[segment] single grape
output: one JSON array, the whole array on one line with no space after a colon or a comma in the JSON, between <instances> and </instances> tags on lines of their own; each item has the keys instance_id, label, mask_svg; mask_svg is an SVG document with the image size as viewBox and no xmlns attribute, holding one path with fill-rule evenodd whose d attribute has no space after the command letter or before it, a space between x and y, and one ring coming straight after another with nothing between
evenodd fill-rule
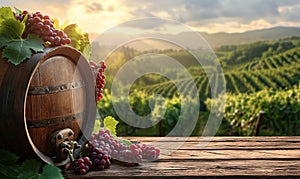
<instances>
[{"instance_id":1,"label":"single grape","mask_svg":"<svg viewBox=\"0 0 300 179\"><path fill-rule=\"evenodd\" d=\"M28 12L29 11L25 10L21 13L24 15L28 14Z\"/></svg>"},{"instance_id":2,"label":"single grape","mask_svg":"<svg viewBox=\"0 0 300 179\"><path fill-rule=\"evenodd\" d=\"M59 36L55 36L53 42L55 46L59 46L61 42L61 38Z\"/></svg>"},{"instance_id":3,"label":"single grape","mask_svg":"<svg viewBox=\"0 0 300 179\"><path fill-rule=\"evenodd\" d=\"M50 20L50 17L47 15L45 15L44 18L44 20Z\"/></svg>"}]
</instances>

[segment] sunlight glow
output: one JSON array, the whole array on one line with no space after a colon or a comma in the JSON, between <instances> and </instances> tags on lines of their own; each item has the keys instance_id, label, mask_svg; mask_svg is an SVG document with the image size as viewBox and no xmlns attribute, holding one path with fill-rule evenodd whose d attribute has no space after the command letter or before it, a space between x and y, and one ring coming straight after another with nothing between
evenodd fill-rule
<instances>
[{"instance_id":1,"label":"sunlight glow","mask_svg":"<svg viewBox=\"0 0 300 179\"><path fill-rule=\"evenodd\" d=\"M129 10L125 7L118 6L118 2L117 1L109 0L100 1L94 0L91 1L73 0L69 10L68 11L67 16L68 14L68 19L73 22L76 22L83 31L100 33L120 23L129 17L127 11ZM89 7L99 5L103 6L99 8L96 7L93 9L94 11L88 9Z\"/></svg>"}]
</instances>

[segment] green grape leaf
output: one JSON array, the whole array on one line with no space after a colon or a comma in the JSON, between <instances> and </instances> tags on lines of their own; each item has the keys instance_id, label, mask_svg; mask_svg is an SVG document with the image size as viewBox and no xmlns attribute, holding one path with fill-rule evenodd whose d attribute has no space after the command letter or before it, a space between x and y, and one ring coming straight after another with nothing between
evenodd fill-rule
<instances>
[{"instance_id":1,"label":"green grape leaf","mask_svg":"<svg viewBox=\"0 0 300 179\"><path fill-rule=\"evenodd\" d=\"M85 57L85 58L89 59L91 54L91 45L89 40L89 36L88 33L84 33L83 36L81 43L81 47L80 51L82 52Z\"/></svg>"},{"instance_id":2,"label":"green grape leaf","mask_svg":"<svg viewBox=\"0 0 300 179\"><path fill-rule=\"evenodd\" d=\"M61 171L60 169L52 165L47 164L47 166L46 164L43 168L43 172L40 177L40 179L53 179L51 178L55 179L53 178L58 179L64 179L64 178L61 173L60 171Z\"/></svg>"},{"instance_id":3,"label":"green grape leaf","mask_svg":"<svg viewBox=\"0 0 300 179\"><path fill-rule=\"evenodd\" d=\"M0 176L2 175L7 177L16 178L18 174L18 168L17 164L10 165L2 163L0 163Z\"/></svg>"},{"instance_id":4,"label":"green grape leaf","mask_svg":"<svg viewBox=\"0 0 300 179\"><path fill-rule=\"evenodd\" d=\"M41 166L41 163L35 160L31 159L32 160L26 160L21 166L19 170L19 177L18 175L17 179L26 179L35 177L39 175L38 172Z\"/></svg>"},{"instance_id":5,"label":"green grape leaf","mask_svg":"<svg viewBox=\"0 0 300 179\"><path fill-rule=\"evenodd\" d=\"M8 38L0 35L0 49L6 46L6 45L9 40Z\"/></svg>"},{"instance_id":6,"label":"green grape leaf","mask_svg":"<svg viewBox=\"0 0 300 179\"><path fill-rule=\"evenodd\" d=\"M95 120L93 131L93 133L99 132L100 128L101 128L101 124L100 120Z\"/></svg>"},{"instance_id":7,"label":"green grape leaf","mask_svg":"<svg viewBox=\"0 0 300 179\"><path fill-rule=\"evenodd\" d=\"M66 28L69 24L69 22L67 19L61 26L58 19L56 18L52 18L54 19L51 19L53 23L54 28L57 29L61 30L65 29L65 26Z\"/></svg>"},{"instance_id":8,"label":"green grape leaf","mask_svg":"<svg viewBox=\"0 0 300 179\"><path fill-rule=\"evenodd\" d=\"M26 14L23 19L22 21L23 25L24 23L26 27L26 23L28 18L28 14Z\"/></svg>"},{"instance_id":9,"label":"green grape leaf","mask_svg":"<svg viewBox=\"0 0 300 179\"><path fill-rule=\"evenodd\" d=\"M71 37L72 43L73 43L79 44L79 40L80 41L82 37L82 33L81 35L80 32L77 31L77 27L78 28L77 24L71 24L67 26L66 26L63 31L67 34L70 39ZM74 47L73 44L72 46Z\"/></svg>"},{"instance_id":10,"label":"green grape leaf","mask_svg":"<svg viewBox=\"0 0 300 179\"><path fill-rule=\"evenodd\" d=\"M0 163L4 163L9 165L14 164L16 163L19 158L19 157L12 153L8 151L1 149L0 150L0 154L1 158L0 159Z\"/></svg>"},{"instance_id":11,"label":"green grape leaf","mask_svg":"<svg viewBox=\"0 0 300 179\"><path fill-rule=\"evenodd\" d=\"M116 128L116 127L119 122L116 120L111 116L108 116L104 118L104 128L110 130L111 134L116 136L117 135Z\"/></svg>"},{"instance_id":12,"label":"green grape leaf","mask_svg":"<svg viewBox=\"0 0 300 179\"><path fill-rule=\"evenodd\" d=\"M18 166L17 163L16 163L19 158L14 154L5 150L1 149L0 150L0 176L5 176L5 178L9 178L9 177L13 178L17 177L18 170Z\"/></svg>"},{"instance_id":13,"label":"green grape leaf","mask_svg":"<svg viewBox=\"0 0 300 179\"><path fill-rule=\"evenodd\" d=\"M71 40L70 46L71 46L75 48L81 52L82 52L87 59L88 57L89 59L91 50L90 43L88 33L84 33L78 28L77 24L71 24L67 26L63 28L63 30Z\"/></svg>"},{"instance_id":14,"label":"green grape leaf","mask_svg":"<svg viewBox=\"0 0 300 179\"><path fill-rule=\"evenodd\" d=\"M56 18L52 18L54 19L51 19L53 23L54 28L57 29L61 29L61 27L58 19Z\"/></svg>"},{"instance_id":15,"label":"green grape leaf","mask_svg":"<svg viewBox=\"0 0 300 179\"><path fill-rule=\"evenodd\" d=\"M25 24L15 19L9 18L11 19L6 19L1 22L0 31L0 35L3 36L7 37L9 39L21 39L22 37L22 35L25 29Z\"/></svg>"},{"instance_id":16,"label":"green grape leaf","mask_svg":"<svg viewBox=\"0 0 300 179\"><path fill-rule=\"evenodd\" d=\"M119 139L119 142L125 144L127 146L129 146L133 143L130 141L125 139L121 139L120 141Z\"/></svg>"},{"instance_id":17,"label":"green grape leaf","mask_svg":"<svg viewBox=\"0 0 300 179\"><path fill-rule=\"evenodd\" d=\"M12 176L7 176L0 173L0 179L14 179L16 177Z\"/></svg>"},{"instance_id":18,"label":"green grape leaf","mask_svg":"<svg viewBox=\"0 0 300 179\"><path fill-rule=\"evenodd\" d=\"M43 50L43 40L38 37L34 35L30 35L25 39L13 39L7 42L7 46L3 51L2 57L8 59L8 61L16 65L20 64L22 62L28 58L30 58L32 54L32 50L34 52L42 52Z\"/></svg>"},{"instance_id":19,"label":"green grape leaf","mask_svg":"<svg viewBox=\"0 0 300 179\"><path fill-rule=\"evenodd\" d=\"M19 9L15 7L14 8L16 13L18 14L22 14L22 11Z\"/></svg>"},{"instance_id":20,"label":"green grape leaf","mask_svg":"<svg viewBox=\"0 0 300 179\"><path fill-rule=\"evenodd\" d=\"M10 7L1 7L0 10L0 27L2 22L3 21L7 19L15 19L15 17L13 13L13 12Z\"/></svg>"}]
</instances>

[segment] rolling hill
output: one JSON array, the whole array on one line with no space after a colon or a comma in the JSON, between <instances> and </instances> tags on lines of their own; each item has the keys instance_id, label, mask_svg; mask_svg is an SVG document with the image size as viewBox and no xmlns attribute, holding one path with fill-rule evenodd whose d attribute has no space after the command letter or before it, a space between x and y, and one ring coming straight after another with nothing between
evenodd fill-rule
<instances>
[{"instance_id":1,"label":"rolling hill","mask_svg":"<svg viewBox=\"0 0 300 179\"><path fill-rule=\"evenodd\" d=\"M213 48L217 48L223 45L236 45L254 42L256 41L275 40L295 36L300 36L300 27L287 27L280 26L272 28L257 30L242 32L244 33L213 33L199 32L204 39ZM117 46L126 42L128 42L124 45L140 51L144 51L156 49L162 50L170 48L175 48L174 44L167 44L161 41L158 41L149 43L141 40L139 44L132 40L136 39L135 35L124 34L121 32L110 32L103 35L95 33L90 33L91 39L93 39L93 43L98 43L102 46ZM197 38L194 38L196 32L182 32L178 34L171 34L149 33L143 35L146 37L158 37L161 39L166 39L170 41L182 42L184 44L189 44L184 47L192 49L201 47ZM102 49L97 49L100 51ZM185 42L188 40L188 43Z\"/></svg>"}]
</instances>

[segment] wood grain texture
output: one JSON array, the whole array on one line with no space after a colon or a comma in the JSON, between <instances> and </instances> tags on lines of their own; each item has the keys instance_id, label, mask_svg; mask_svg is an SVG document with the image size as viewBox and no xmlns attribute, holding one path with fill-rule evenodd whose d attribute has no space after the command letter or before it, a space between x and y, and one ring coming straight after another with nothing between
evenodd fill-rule
<instances>
[{"instance_id":1,"label":"wood grain texture","mask_svg":"<svg viewBox=\"0 0 300 179\"><path fill-rule=\"evenodd\" d=\"M166 177L170 178L179 177L191 177L226 178L238 177L247 178L252 177L265 178L271 177L276 178L300 178L300 137L216 137L204 147L199 147L199 138L195 137L189 137L180 148L169 153L170 149L162 149L162 154L158 161L143 163L134 167L126 167L116 164L112 164L111 168L103 171L90 171L87 175L81 176L75 174L71 171L64 171L64 177L69 178L131 178L135 177L138 178L143 177L147 178ZM127 137L128 140L151 144L168 144L173 147L184 141L184 138L168 137L170 138L148 137ZM210 141L210 138L203 138L204 141Z\"/></svg>"},{"instance_id":2,"label":"wood grain texture","mask_svg":"<svg viewBox=\"0 0 300 179\"><path fill-rule=\"evenodd\" d=\"M59 117L63 117L76 114L76 113L85 112L85 88L77 88L79 89L65 91L51 94L33 95L28 95L26 102L26 116L27 122L30 122L38 120L45 120ZM34 74L29 87L40 87L55 86L75 82L83 81L79 71L76 71L76 65L71 59L58 55L48 59L43 63L39 67ZM83 116L79 119L73 120L66 122L62 122L57 125L51 126L47 126L36 128L30 128L28 131L33 142L40 151L50 156L54 156L55 152L51 144L51 135L56 131L66 128L71 128L75 134L75 138L77 138L80 132L80 128L82 123L77 121L83 121Z\"/></svg>"}]
</instances>

